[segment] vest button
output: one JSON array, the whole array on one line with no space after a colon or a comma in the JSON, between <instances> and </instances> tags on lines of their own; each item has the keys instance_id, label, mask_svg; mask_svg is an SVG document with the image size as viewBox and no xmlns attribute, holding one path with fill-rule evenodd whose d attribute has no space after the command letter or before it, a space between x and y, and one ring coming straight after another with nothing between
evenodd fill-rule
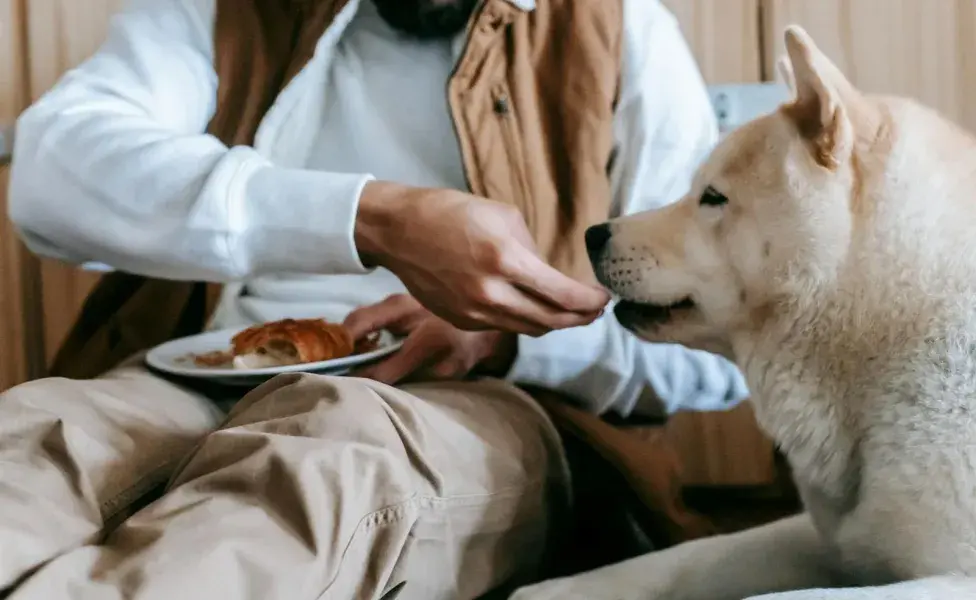
<instances>
[{"instance_id":1,"label":"vest button","mask_svg":"<svg viewBox=\"0 0 976 600\"><path fill-rule=\"evenodd\" d=\"M493 108L495 113L499 115L504 115L508 114L509 110L509 102L507 96L501 96L495 99Z\"/></svg>"}]
</instances>

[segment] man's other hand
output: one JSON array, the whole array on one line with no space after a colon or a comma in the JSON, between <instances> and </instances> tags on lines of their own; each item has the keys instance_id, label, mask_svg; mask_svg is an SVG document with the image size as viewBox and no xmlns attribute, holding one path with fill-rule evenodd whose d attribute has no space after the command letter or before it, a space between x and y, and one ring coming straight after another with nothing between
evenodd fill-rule
<instances>
[{"instance_id":1,"label":"man's other hand","mask_svg":"<svg viewBox=\"0 0 976 600\"><path fill-rule=\"evenodd\" d=\"M361 196L354 239L364 263L371 266L383 266L397 275L416 299L434 314L464 330L495 329L538 336L552 330L589 324L598 316L610 298L604 290L575 281L550 266L538 255L521 214L514 207L453 190L415 188L374 181L365 187Z\"/></svg>"},{"instance_id":2,"label":"man's other hand","mask_svg":"<svg viewBox=\"0 0 976 600\"><path fill-rule=\"evenodd\" d=\"M514 360L517 346L515 334L492 331L462 331L423 308L417 300L408 295L394 295L377 304L358 309L347 317L344 324L357 341L374 332L385 329L398 336L407 336L401 349L385 360L353 373L353 375L376 380L390 385L410 381L461 380L475 373L486 375L503 376Z\"/></svg>"}]
</instances>

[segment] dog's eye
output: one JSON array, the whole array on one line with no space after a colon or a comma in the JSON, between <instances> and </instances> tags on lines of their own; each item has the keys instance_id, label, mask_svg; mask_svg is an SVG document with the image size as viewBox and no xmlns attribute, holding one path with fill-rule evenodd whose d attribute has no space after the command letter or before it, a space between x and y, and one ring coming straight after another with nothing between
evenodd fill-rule
<instances>
[{"instance_id":1,"label":"dog's eye","mask_svg":"<svg viewBox=\"0 0 976 600\"><path fill-rule=\"evenodd\" d=\"M712 207L722 206L728 203L728 198L716 190L712 186L708 186L703 193L700 199L700 204L703 206L714 206Z\"/></svg>"}]
</instances>

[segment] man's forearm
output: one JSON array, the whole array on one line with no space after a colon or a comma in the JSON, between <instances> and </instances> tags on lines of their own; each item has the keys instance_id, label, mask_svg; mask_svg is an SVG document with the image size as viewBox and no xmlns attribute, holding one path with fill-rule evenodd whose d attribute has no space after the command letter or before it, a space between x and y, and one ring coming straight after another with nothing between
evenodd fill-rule
<instances>
[{"instance_id":1,"label":"man's forearm","mask_svg":"<svg viewBox=\"0 0 976 600\"><path fill-rule=\"evenodd\" d=\"M41 105L28 112L20 123L12 171L10 216L27 240L44 240L32 248L81 261L96 261L133 273L174 279L233 280L264 272L356 272L362 270L351 239L357 196L367 177L274 168L250 148L228 149L212 137L180 135L147 121L144 117L77 106L67 115L59 114L58 105Z\"/></svg>"},{"instance_id":2,"label":"man's forearm","mask_svg":"<svg viewBox=\"0 0 976 600\"><path fill-rule=\"evenodd\" d=\"M231 148L205 133L217 96L217 79L213 68L212 17L201 3L144 0L130 4L113 19L106 42L91 58L70 72L18 120L13 161L9 209L12 220L35 250L78 262L95 261L138 274L179 279L231 280L262 272L353 272L362 270L351 236L359 193L368 177L276 168L251 148Z\"/></svg>"}]
</instances>

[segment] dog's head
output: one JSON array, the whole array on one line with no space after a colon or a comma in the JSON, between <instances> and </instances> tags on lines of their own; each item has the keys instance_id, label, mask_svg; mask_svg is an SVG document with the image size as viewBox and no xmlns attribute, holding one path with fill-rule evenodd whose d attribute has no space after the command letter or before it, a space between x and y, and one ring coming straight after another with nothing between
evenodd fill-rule
<instances>
[{"instance_id":1,"label":"dog's head","mask_svg":"<svg viewBox=\"0 0 976 600\"><path fill-rule=\"evenodd\" d=\"M791 103L728 134L697 172L690 193L676 204L597 225L587 232L587 247L598 279L620 299L615 310L619 322L646 340L677 343L704 349L726 348L736 330L754 326L785 298L809 293L834 275L848 250L852 218L852 192L859 174L852 156L859 128L870 127L874 107L867 98L859 94L802 30L792 27L785 31L789 62L782 65L795 98Z\"/></svg>"}]
</instances>

